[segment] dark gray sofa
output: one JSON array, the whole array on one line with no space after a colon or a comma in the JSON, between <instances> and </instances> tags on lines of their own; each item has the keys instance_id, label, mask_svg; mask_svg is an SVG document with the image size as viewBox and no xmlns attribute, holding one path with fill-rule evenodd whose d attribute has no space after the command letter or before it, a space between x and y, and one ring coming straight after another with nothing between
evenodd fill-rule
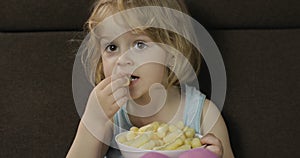
<instances>
[{"instance_id":1,"label":"dark gray sofa","mask_svg":"<svg viewBox=\"0 0 300 158\"><path fill-rule=\"evenodd\" d=\"M300 135L299 123L300 119L299 79L300 43L300 0L248 0L244 1L234 0L186 0L192 16L196 19L208 30L218 46L223 57L226 69L228 86L225 104L222 112L228 127L232 146L235 156L239 158L274 157L300 157L299 147ZM72 69L76 52L84 35L82 27L90 12L92 0L61 1L57 0L33 0L27 1L8 0L0 2L0 54L1 72L0 83L0 118L0 157L6 158L19 157L65 157L74 137L79 120L72 96ZM207 69L204 64L200 76L202 91L210 97L210 82Z\"/></svg>"}]
</instances>

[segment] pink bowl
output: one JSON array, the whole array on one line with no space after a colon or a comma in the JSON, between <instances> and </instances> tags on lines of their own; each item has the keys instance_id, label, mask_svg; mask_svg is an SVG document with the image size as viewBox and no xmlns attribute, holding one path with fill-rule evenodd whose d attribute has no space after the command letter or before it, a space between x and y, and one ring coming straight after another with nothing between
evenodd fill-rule
<instances>
[{"instance_id":1,"label":"pink bowl","mask_svg":"<svg viewBox=\"0 0 300 158\"><path fill-rule=\"evenodd\" d=\"M207 149L203 148L195 148L197 149L193 149L185 152L181 154L180 155L178 158L218 158L218 156L212 152Z\"/></svg>"},{"instance_id":2,"label":"pink bowl","mask_svg":"<svg viewBox=\"0 0 300 158\"><path fill-rule=\"evenodd\" d=\"M147 153L140 158L170 158L168 156L155 152L150 152L148 153Z\"/></svg>"}]
</instances>

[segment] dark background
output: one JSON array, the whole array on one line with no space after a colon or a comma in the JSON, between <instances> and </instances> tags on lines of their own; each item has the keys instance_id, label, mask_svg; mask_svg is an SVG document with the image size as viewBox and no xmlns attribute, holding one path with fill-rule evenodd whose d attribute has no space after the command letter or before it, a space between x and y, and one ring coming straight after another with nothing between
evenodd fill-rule
<instances>
[{"instance_id":1,"label":"dark background","mask_svg":"<svg viewBox=\"0 0 300 158\"><path fill-rule=\"evenodd\" d=\"M236 157L240 158L271 157L300 157L299 145L300 137L299 123L300 119L299 94L300 24L300 1L293 0L186 0L192 16L196 19L208 30L218 46L222 54L226 68L228 89L225 103L222 113L227 124L230 135L232 147ZM76 52L84 35L82 28L89 15L93 1L77 0L5 0L0 2L0 64L0 107L0 141L0 157L65 157L74 137L79 120L72 96L72 70ZM202 84L201 89L209 96L210 84L208 72L204 64L202 72L199 76Z\"/></svg>"}]
</instances>

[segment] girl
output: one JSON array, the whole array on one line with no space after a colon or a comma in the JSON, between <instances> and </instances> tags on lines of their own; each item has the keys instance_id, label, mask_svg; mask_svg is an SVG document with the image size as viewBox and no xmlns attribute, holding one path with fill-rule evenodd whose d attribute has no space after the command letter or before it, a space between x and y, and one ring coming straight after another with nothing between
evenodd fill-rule
<instances>
[{"instance_id":1,"label":"girl","mask_svg":"<svg viewBox=\"0 0 300 158\"><path fill-rule=\"evenodd\" d=\"M187 22L179 16L160 8L170 8L187 14L188 12L181 0L99 0L96 4L87 24L90 34L87 44L86 58L82 61L87 65L95 66L95 71L91 70L89 74L92 82L96 85L92 91L88 100L85 112L79 125L77 133L67 157L102 157L106 155L109 146L114 146L113 138L117 134L133 126L140 127L154 121L167 122L174 122L182 120L189 126L193 127L197 132L202 134L201 143L206 144L206 148L221 158L232 158L233 156L225 123L216 106L200 92L187 84L193 79L191 73L198 72L201 61L198 50L186 39L170 29L177 27L184 32L192 31ZM160 7L159 11L149 8L143 8L132 13L126 13L119 16L111 16L123 11L144 6L153 6ZM155 23L166 27L162 28L152 27ZM208 121L214 118L218 121ZM190 64L193 71L188 68ZM138 15L144 15L148 18Z\"/></svg>"}]
</instances>

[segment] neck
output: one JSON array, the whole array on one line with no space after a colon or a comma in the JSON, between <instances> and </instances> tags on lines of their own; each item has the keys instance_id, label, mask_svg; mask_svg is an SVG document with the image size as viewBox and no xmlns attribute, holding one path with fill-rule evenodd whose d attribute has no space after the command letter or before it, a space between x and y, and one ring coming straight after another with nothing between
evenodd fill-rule
<instances>
[{"instance_id":1,"label":"neck","mask_svg":"<svg viewBox=\"0 0 300 158\"><path fill-rule=\"evenodd\" d=\"M182 118L180 113L183 111L178 109L182 106L179 105L182 104L180 94L180 89L175 87L170 87L167 91L167 96L164 102L164 104L160 104L162 106L158 106L159 104L155 104L159 99L152 99L153 104L148 104L145 106L140 106L134 103L133 101L128 103L127 107L127 111L129 115L131 122L136 126L142 126L146 124L150 123L154 121L159 121L164 122L175 121Z\"/></svg>"}]
</instances>

